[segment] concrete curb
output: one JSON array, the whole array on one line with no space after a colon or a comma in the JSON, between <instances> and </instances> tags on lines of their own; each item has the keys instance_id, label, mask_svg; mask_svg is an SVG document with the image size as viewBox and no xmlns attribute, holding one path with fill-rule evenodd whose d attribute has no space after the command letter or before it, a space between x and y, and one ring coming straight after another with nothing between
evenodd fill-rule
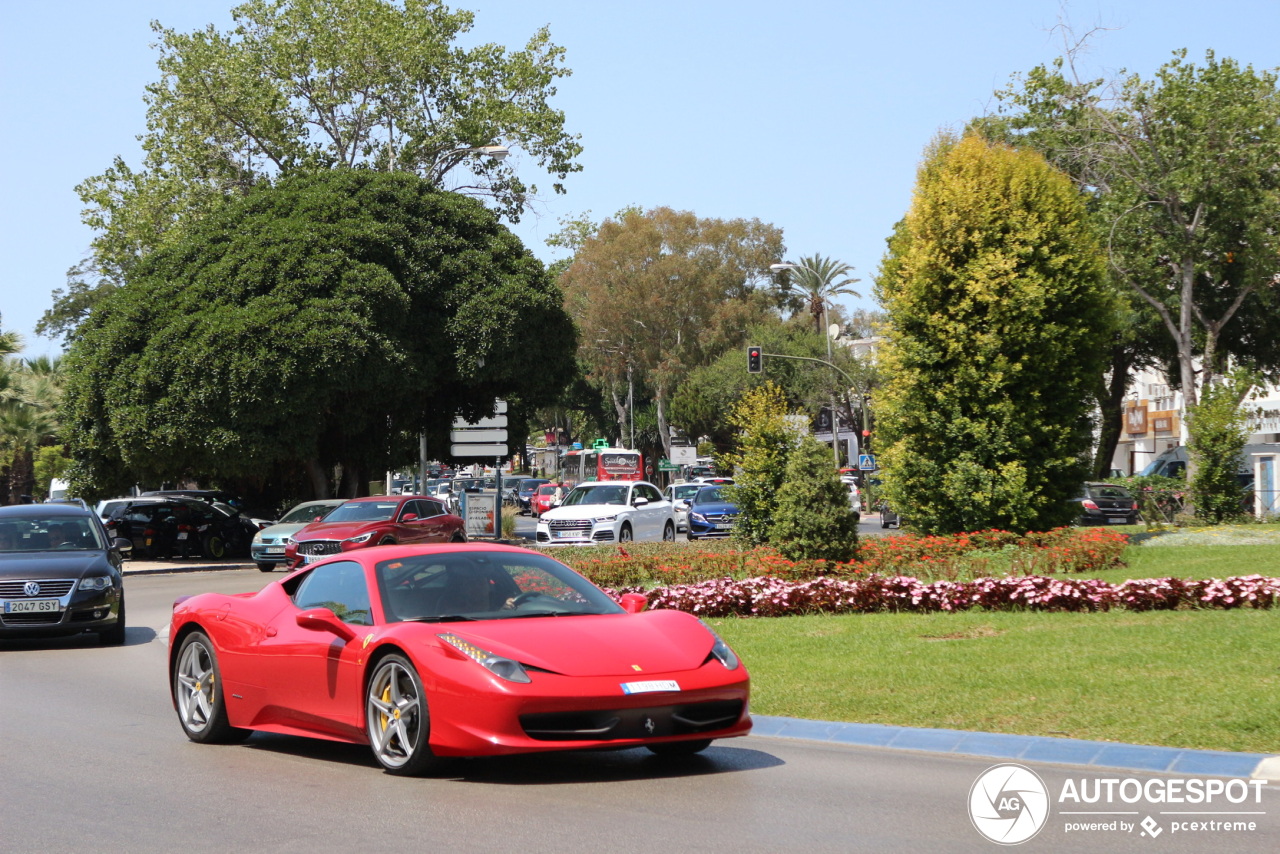
<instances>
[{"instance_id":1,"label":"concrete curb","mask_svg":"<svg viewBox=\"0 0 1280 854\"><path fill-rule=\"evenodd\" d=\"M185 563L154 561L138 561L126 560L123 566L123 574L127 576L157 574L170 574L227 570L257 569L253 562L245 562L195 563L189 564Z\"/></svg>"},{"instance_id":2,"label":"concrete curb","mask_svg":"<svg viewBox=\"0 0 1280 854\"><path fill-rule=\"evenodd\" d=\"M949 753L998 759L1018 759L1048 763L1164 773L1252 778L1280 783L1280 756L1222 751L1184 749L1060 738L903 727L875 724L829 722L757 715L753 715L753 735L938 753Z\"/></svg>"}]
</instances>

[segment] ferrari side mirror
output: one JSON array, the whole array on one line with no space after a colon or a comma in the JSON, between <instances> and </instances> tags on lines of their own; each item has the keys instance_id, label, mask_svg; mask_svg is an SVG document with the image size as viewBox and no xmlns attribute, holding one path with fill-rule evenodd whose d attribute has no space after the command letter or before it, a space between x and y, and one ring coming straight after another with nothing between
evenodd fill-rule
<instances>
[{"instance_id":1,"label":"ferrari side mirror","mask_svg":"<svg viewBox=\"0 0 1280 854\"><path fill-rule=\"evenodd\" d=\"M647 604L647 597L640 593L625 593L621 598L621 605L626 612L633 614L637 614L644 610Z\"/></svg>"},{"instance_id":2,"label":"ferrari side mirror","mask_svg":"<svg viewBox=\"0 0 1280 854\"><path fill-rule=\"evenodd\" d=\"M336 635L346 641L352 641L356 636L356 632L348 625L340 620L332 610L325 608L314 608L299 613L296 617L296 622L300 627L311 630L328 632Z\"/></svg>"}]
</instances>

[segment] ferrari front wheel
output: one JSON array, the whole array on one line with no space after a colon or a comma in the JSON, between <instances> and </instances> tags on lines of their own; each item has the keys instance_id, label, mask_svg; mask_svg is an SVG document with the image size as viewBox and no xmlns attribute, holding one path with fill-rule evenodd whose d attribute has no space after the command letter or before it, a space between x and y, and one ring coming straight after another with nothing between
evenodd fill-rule
<instances>
[{"instance_id":1,"label":"ferrari front wheel","mask_svg":"<svg viewBox=\"0 0 1280 854\"><path fill-rule=\"evenodd\" d=\"M204 633L196 631L187 636L180 646L173 674L173 688L181 724L188 738L199 743L225 743L240 740L248 736L250 731L229 726L220 670L213 644Z\"/></svg>"},{"instance_id":2,"label":"ferrari front wheel","mask_svg":"<svg viewBox=\"0 0 1280 854\"><path fill-rule=\"evenodd\" d=\"M367 733L374 756L387 772L398 775L415 776L431 770L439 761L429 748L429 717L422 682L412 664L400 654L390 654L379 662L369 684L366 705Z\"/></svg>"}]
</instances>

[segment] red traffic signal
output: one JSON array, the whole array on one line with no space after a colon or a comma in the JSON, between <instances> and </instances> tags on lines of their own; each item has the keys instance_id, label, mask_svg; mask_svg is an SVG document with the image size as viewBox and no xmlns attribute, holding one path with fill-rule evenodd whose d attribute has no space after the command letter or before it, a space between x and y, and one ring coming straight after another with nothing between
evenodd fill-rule
<instances>
[{"instance_id":1,"label":"red traffic signal","mask_svg":"<svg viewBox=\"0 0 1280 854\"><path fill-rule=\"evenodd\" d=\"M763 355L761 347L756 346L750 346L747 348L748 362L748 371L751 373L761 373L763 370L762 359Z\"/></svg>"}]
</instances>

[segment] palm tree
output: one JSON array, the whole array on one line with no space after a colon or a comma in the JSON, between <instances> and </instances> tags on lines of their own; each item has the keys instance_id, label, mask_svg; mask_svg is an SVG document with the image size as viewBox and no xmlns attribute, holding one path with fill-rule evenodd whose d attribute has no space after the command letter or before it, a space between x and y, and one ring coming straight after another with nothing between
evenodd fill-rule
<instances>
[{"instance_id":1,"label":"palm tree","mask_svg":"<svg viewBox=\"0 0 1280 854\"><path fill-rule=\"evenodd\" d=\"M824 334L823 321L827 308L835 304L832 298L847 295L861 298L861 294L849 286L861 280L850 276L854 268L835 259L816 255L802 258L798 264L775 265L776 268L788 271L791 275L783 279L780 288L783 294L782 304L806 308L814 319L815 333Z\"/></svg>"},{"instance_id":2,"label":"palm tree","mask_svg":"<svg viewBox=\"0 0 1280 854\"><path fill-rule=\"evenodd\" d=\"M37 448L55 444L58 427L56 411L60 396L60 359L41 356L29 361L10 355L21 351L21 339L15 332L0 333L0 469L7 469L5 481L0 488L9 504L24 494L30 494L34 487L34 456Z\"/></svg>"}]
</instances>

